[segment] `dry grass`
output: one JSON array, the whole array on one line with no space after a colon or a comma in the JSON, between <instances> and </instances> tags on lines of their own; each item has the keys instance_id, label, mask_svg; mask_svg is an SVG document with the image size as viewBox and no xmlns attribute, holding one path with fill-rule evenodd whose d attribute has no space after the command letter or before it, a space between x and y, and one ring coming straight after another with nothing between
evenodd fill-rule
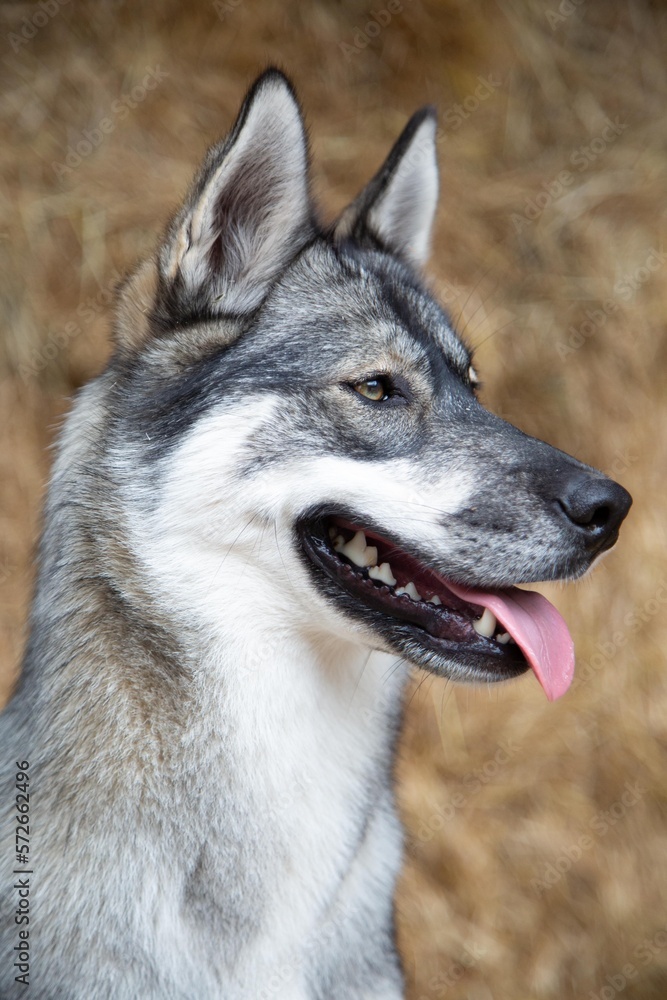
<instances>
[{"instance_id":1,"label":"dry grass","mask_svg":"<svg viewBox=\"0 0 667 1000\"><path fill-rule=\"evenodd\" d=\"M413 998L552 1000L612 995L626 977L625 1000L665 1000L667 988L667 865L665 767L667 705L664 504L666 385L667 261L649 253L665 249L666 16L659 3L585 2L551 26L558 5L528 0L408 2L364 49L347 58L338 43L354 44L355 30L387 4L230 1L222 20L208 3L98 2L67 4L14 52L11 37L40 8L24 2L0 6L2 60L0 278L5 317L2 362L2 531L0 542L2 693L8 693L20 654L49 440L65 396L100 369L108 350L106 314L76 314L86 300L102 300L115 275L133 263L176 202L207 143L226 129L249 80L270 60L294 76L311 121L317 184L331 213L341 207L378 164L409 111L430 100L441 108L442 203L432 269L435 283L474 345L491 407L531 432L617 475L636 498L620 544L590 579L566 588L547 588L573 627L582 682L560 704L548 705L532 677L492 691L454 688L429 677L412 696L400 767L401 796L410 838L410 857L398 902L401 936ZM59 178L51 166L110 114L115 128L77 168ZM158 64L169 75L126 115L111 113L114 103ZM478 77L490 74L500 84L458 128L444 111L473 94ZM524 226L517 216L566 169L572 181ZM571 336L607 298L618 307L567 354ZM535 888L551 865L567 869L551 888ZM619 806L626 782L640 783L639 801ZM582 169L575 153L593 142L593 160ZM602 141L607 115L626 127ZM636 274L638 282L627 298L617 284ZM589 834L579 859L571 848ZM616 816L605 829L602 811ZM486 766L477 785L469 776Z\"/></svg>"}]
</instances>

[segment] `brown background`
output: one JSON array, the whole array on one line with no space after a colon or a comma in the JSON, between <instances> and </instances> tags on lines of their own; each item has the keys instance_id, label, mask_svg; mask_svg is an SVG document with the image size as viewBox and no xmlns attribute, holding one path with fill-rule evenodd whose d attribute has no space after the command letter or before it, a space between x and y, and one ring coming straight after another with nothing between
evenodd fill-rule
<instances>
[{"instance_id":1,"label":"brown background","mask_svg":"<svg viewBox=\"0 0 667 1000\"><path fill-rule=\"evenodd\" d=\"M667 844L664 825L667 724L665 529L664 525L667 278L665 207L667 123L667 25L663 5L634 2L555 2L404 2L390 17L387 1L304 4L231 0L227 3L45 2L46 6L15 3L0 6L1 93L0 281L3 309L0 579L2 583L1 694L6 696L17 673L31 578L31 562L54 430L70 393L101 368L108 352L106 298L116 278L145 249L178 199L207 144L227 129L248 83L270 61L293 75L311 124L316 183L329 214L339 209L376 168L411 111L429 101L440 108L442 195L431 273L436 288L476 351L488 405L525 429L617 476L636 498L619 546L588 579L569 586L544 588L570 622L578 653L579 685L560 702L550 706L531 676L494 690L458 688L421 675L415 683L401 757L400 784L410 855L397 906L411 998L554 1000L622 995L627 1000L667 998ZM67 173L56 166L106 117L114 124L98 145ZM166 76L125 114L113 108L157 66ZM481 76L492 82L483 101L473 98ZM452 108L464 101L465 120Z\"/></svg>"}]
</instances>

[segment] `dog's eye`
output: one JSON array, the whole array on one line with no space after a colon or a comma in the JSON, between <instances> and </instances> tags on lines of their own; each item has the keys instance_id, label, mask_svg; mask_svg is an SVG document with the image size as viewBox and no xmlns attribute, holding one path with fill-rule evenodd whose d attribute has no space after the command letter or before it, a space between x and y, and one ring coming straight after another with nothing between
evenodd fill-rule
<instances>
[{"instance_id":1,"label":"dog's eye","mask_svg":"<svg viewBox=\"0 0 667 1000\"><path fill-rule=\"evenodd\" d=\"M376 378L365 380L354 385L354 389L363 397L374 402L381 402L391 397L392 391L392 386L389 378L377 377Z\"/></svg>"}]
</instances>

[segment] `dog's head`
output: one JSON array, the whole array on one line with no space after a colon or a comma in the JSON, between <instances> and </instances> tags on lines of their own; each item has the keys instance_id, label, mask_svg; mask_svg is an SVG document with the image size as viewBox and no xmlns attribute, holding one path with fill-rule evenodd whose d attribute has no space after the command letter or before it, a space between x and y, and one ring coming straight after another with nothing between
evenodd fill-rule
<instances>
[{"instance_id":1,"label":"dog's head","mask_svg":"<svg viewBox=\"0 0 667 1000\"><path fill-rule=\"evenodd\" d=\"M573 665L571 641L561 618L542 597L513 585L580 576L614 541L632 500L624 490L605 476L495 417L478 403L472 356L418 276L428 250L438 191L434 113L428 108L412 117L381 170L333 226L318 224L309 190L307 139L293 88L279 72L269 70L253 87L229 136L212 149L154 258L133 273L121 291L116 326L117 349L107 374L118 437L137 446L131 484L144 483L144 517L133 533L152 577L171 581L164 593L198 615L197 604L232 618L255 594L257 616L279 608L281 619L389 651L445 677L490 681L513 676L532 666L550 698L568 687Z\"/></svg>"}]
</instances>

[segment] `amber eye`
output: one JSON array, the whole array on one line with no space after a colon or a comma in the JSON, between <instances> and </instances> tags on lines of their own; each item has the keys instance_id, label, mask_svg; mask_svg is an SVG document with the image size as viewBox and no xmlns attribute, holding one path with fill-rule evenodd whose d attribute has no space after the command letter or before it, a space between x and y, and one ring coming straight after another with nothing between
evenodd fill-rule
<instances>
[{"instance_id":1,"label":"amber eye","mask_svg":"<svg viewBox=\"0 0 667 1000\"><path fill-rule=\"evenodd\" d=\"M355 384L354 389L365 398L374 402L379 402L388 399L391 391L389 380L381 378L374 378Z\"/></svg>"}]
</instances>

